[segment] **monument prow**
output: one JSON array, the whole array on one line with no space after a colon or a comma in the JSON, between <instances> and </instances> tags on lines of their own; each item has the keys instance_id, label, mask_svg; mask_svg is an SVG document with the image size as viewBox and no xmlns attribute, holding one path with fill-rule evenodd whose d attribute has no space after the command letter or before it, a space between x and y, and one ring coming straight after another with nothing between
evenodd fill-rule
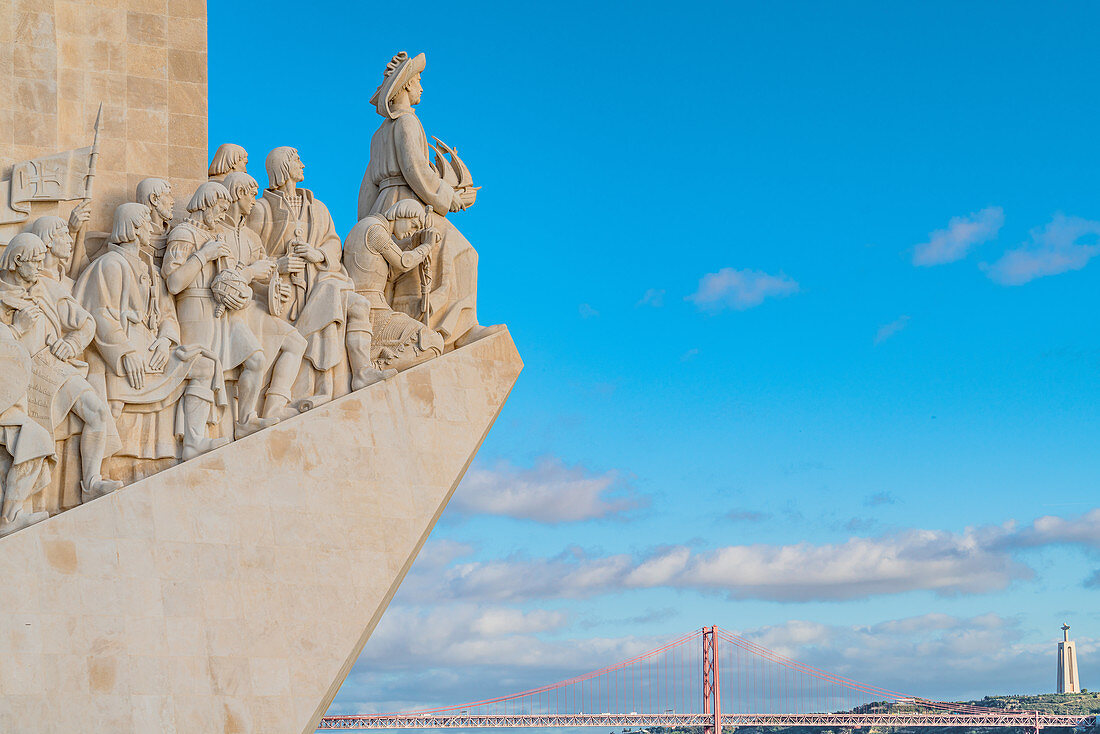
<instances>
[{"instance_id":1,"label":"monument prow","mask_svg":"<svg viewBox=\"0 0 1100 734\"><path fill-rule=\"evenodd\" d=\"M313 732L447 503L508 396L523 366L509 333L505 330L63 513L0 540L0 731L72 732Z\"/></svg>"}]
</instances>

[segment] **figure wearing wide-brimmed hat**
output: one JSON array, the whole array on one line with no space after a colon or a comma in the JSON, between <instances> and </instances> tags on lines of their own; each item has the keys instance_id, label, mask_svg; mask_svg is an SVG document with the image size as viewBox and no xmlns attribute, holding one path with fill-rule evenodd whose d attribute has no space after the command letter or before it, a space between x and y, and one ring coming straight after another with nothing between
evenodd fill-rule
<instances>
[{"instance_id":1,"label":"figure wearing wide-brimmed hat","mask_svg":"<svg viewBox=\"0 0 1100 734\"><path fill-rule=\"evenodd\" d=\"M428 326L442 334L448 348L462 345L493 332L498 328L478 325L476 302L477 280L477 253L457 229L445 219L447 214L468 208L476 201L477 191L464 164L451 149L441 143L437 149L429 145L423 128L414 111L422 96L421 76L426 64L424 53L411 58L403 52L393 57L387 65L383 80L371 100L383 121L371 139L370 160L360 189L359 218L382 214L399 200L414 198L433 209L430 225L443 232L443 242L431 259L432 272L427 317ZM416 269L398 279L394 287L392 307L417 319L422 318L421 271ZM434 165L428 156L435 151Z\"/></svg>"}]
</instances>

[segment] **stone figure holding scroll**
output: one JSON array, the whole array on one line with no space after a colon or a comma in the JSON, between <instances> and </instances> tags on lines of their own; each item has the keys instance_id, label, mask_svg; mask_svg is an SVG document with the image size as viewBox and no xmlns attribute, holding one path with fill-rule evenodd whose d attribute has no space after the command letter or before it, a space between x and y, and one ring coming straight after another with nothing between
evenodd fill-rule
<instances>
[{"instance_id":1,"label":"stone figure holding scroll","mask_svg":"<svg viewBox=\"0 0 1100 734\"><path fill-rule=\"evenodd\" d=\"M429 225L441 231L443 241L432 263L428 308L428 326L442 334L448 349L465 344L499 330L500 326L480 326L477 317L477 253L469 242L446 218L447 213L460 211L475 203L477 191L472 185L466 168L453 152L444 146L436 151L435 166L429 160L430 145L413 107L422 101L421 75L426 65L424 53L411 58L403 52L393 57L386 68L383 80L371 100L383 121L371 139L369 163L361 185L358 218L382 214L400 199L414 198L434 209ZM420 270L412 270L394 284L392 306L416 319L420 314L422 279ZM450 151L450 161L442 154Z\"/></svg>"},{"instance_id":2,"label":"stone figure holding scroll","mask_svg":"<svg viewBox=\"0 0 1100 734\"><path fill-rule=\"evenodd\" d=\"M309 190L298 186L304 179L304 166L296 149L283 145L272 150L265 161L269 182L247 222L258 233L268 254L278 259L278 273L291 283L292 294L282 315L294 325L307 341L305 360L312 372L295 389L296 396L310 395L307 406L320 404L347 392L350 366L350 389L358 389L384 378L370 359L370 304L357 293L341 262L341 241L327 207Z\"/></svg>"},{"instance_id":3,"label":"stone figure holding scroll","mask_svg":"<svg viewBox=\"0 0 1100 734\"><path fill-rule=\"evenodd\" d=\"M134 468L127 477L128 482L164 468L180 459L189 459L224 443L228 440L207 438L207 425L217 423L217 409L227 405L221 372L214 357L200 346L182 344L174 302L158 270L151 268L141 254L153 236L148 206L132 203L117 207L107 251L91 263L75 284L74 294L95 320L95 347L100 359L100 379L123 438L122 455L129 457Z\"/></svg>"},{"instance_id":4,"label":"stone figure holding scroll","mask_svg":"<svg viewBox=\"0 0 1100 734\"><path fill-rule=\"evenodd\" d=\"M345 267L355 284L356 291L366 297L371 305L371 319L373 330L372 356L378 368L402 370L443 353L443 340L439 333L403 312L391 308L388 292L397 277L414 269L430 266L430 256L440 243L441 236L438 231L426 226L427 213L418 200L402 199L388 208L384 214L370 215L359 221L345 240L343 256Z\"/></svg>"},{"instance_id":5,"label":"stone figure holding scroll","mask_svg":"<svg viewBox=\"0 0 1100 734\"><path fill-rule=\"evenodd\" d=\"M103 460L119 448L112 415L104 401L87 380L87 364L80 358L94 336L95 326L91 316L60 283L40 277L40 271L46 257L46 246L37 235L27 232L15 236L0 255L0 321L21 331L18 338L31 356L32 376L28 390L30 415L53 434L73 415L83 423L80 433L80 496L84 502L120 488L122 483L102 477ZM22 330L16 325L21 314L33 316L33 324ZM58 507L41 508L53 512L61 511L61 504L75 505L80 502L58 499Z\"/></svg>"}]
</instances>

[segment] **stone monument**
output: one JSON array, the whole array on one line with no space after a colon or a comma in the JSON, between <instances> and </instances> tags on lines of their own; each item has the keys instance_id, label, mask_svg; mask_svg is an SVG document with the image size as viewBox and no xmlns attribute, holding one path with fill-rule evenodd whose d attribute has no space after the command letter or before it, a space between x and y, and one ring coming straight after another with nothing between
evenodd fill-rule
<instances>
[{"instance_id":1,"label":"stone monument","mask_svg":"<svg viewBox=\"0 0 1100 734\"><path fill-rule=\"evenodd\" d=\"M1062 628L1064 640L1058 643L1057 652L1058 671L1057 676L1057 693L1079 693L1081 690L1079 678L1075 642L1068 639L1068 633L1070 626L1064 622Z\"/></svg>"},{"instance_id":2,"label":"stone monument","mask_svg":"<svg viewBox=\"0 0 1100 734\"><path fill-rule=\"evenodd\" d=\"M342 238L326 206L303 184L305 167L293 146L278 146L265 157L266 188L248 173L248 151L228 142L206 161L205 10L201 0L168 0L160 5L112 0L14 0L0 12L11 134L0 142L0 580L0 732L309 732L317 725L469 464L523 367L505 327L480 325L477 314L477 252L446 217L477 200L469 170L451 147L429 145L415 113L426 57L397 54L386 64L374 99L383 123L371 142L358 225Z\"/></svg>"}]
</instances>

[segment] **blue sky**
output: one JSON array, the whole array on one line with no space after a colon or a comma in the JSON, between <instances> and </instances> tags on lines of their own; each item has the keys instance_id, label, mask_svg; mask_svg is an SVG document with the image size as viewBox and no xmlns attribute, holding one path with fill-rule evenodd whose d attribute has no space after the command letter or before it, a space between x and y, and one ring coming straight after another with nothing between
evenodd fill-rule
<instances>
[{"instance_id":1,"label":"blue sky","mask_svg":"<svg viewBox=\"0 0 1100 734\"><path fill-rule=\"evenodd\" d=\"M948 697L1053 689L1057 628L1068 618L1080 646L1083 683L1100 687L1100 465L1097 235L1100 229L1096 6L1083 3L677 3L418 4L399 13L379 4L272 2L256 7L210 2L210 143L244 144L261 181L266 150L293 143L307 164L307 183L329 206L342 233L354 224L356 195L378 118L369 102L387 60L399 50L428 54L420 116L428 132L457 147L483 189L475 207L452 218L480 252L481 322L507 322L527 367L474 467L332 708L348 712L458 703L574 675L692 628L716 623L825 668L917 695ZM418 643L407 638L412 628L432 630Z\"/></svg>"}]
</instances>

